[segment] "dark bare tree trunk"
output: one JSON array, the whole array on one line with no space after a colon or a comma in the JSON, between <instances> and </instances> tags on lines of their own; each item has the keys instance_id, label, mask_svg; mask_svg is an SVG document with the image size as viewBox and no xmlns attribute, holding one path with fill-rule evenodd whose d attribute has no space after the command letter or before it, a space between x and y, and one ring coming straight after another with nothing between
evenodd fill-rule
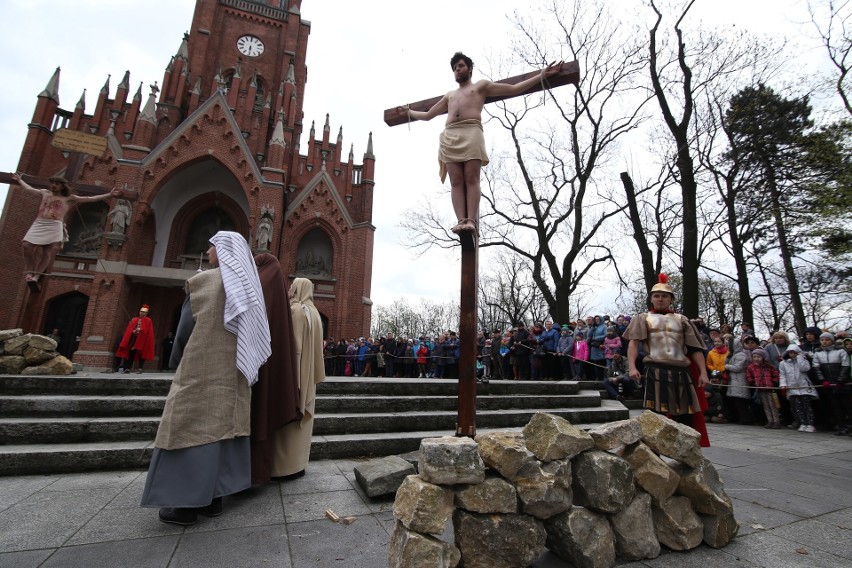
<instances>
[{"instance_id":1,"label":"dark bare tree trunk","mask_svg":"<svg viewBox=\"0 0 852 568\"><path fill-rule=\"evenodd\" d=\"M698 284L698 270L701 262L698 256L697 185L693 161L690 148L689 129L694 107L692 84L692 71L686 60L686 53L681 30L678 25L691 7L693 2L689 3L675 25L678 47L677 57L682 76L683 111L679 120L675 118L660 78L657 48L657 32L663 15L651 1L651 6L657 15L657 20L650 33L650 70L652 85L666 125L674 140L676 148L676 160L675 165L678 171L683 204L683 212L681 270L683 281L683 297L681 301L683 313L689 317L697 317L699 309Z\"/></svg>"},{"instance_id":2,"label":"dark bare tree trunk","mask_svg":"<svg viewBox=\"0 0 852 568\"><path fill-rule=\"evenodd\" d=\"M643 274L646 290L650 293L651 288L657 281L657 272L655 269L653 254L649 245L645 232L637 203L635 185L627 172L622 172L620 175L627 199L627 207L629 216L633 229L633 237L639 250Z\"/></svg>"}]
</instances>

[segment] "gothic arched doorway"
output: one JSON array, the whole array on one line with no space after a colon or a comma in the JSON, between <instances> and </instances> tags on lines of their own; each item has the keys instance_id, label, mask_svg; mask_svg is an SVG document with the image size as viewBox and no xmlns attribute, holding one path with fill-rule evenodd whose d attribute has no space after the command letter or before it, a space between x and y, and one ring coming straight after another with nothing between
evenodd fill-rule
<instances>
[{"instance_id":1,"label":"gothic arched doorway","mask_svg":"<svg viewBox=\"0 0 852 568\"><path fill-rule=\"evenodd\" d=\"M74 292L53 298L49 303L43 329L43 334L50 334L54 329L58 329L60 339L57 351L67 358L71 359L79 344L84 323L89 299L87 295L77 292Z\"/></svg>"}]
</instances>

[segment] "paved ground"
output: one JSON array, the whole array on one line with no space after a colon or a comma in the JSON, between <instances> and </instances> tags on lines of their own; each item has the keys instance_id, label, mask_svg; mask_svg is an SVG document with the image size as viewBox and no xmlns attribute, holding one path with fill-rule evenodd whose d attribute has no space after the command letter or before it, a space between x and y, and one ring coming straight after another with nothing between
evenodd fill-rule
<instances>
[{"instance_id":1,"label":"paved ground","mask_svg":"<svg viewBox=\"0 0 852 568\"><path fill-rule=\"evenodd\" d=\"M291 568L320 567L375 568L387 566L387 546L393 525L390 499L369 499L358 487L352 471L356 460L312 461L304 478L261 488L225 499L225 514L215 519L202 518L195 526L184 528L159 523L155 510L138 508L146 473L138 471L40 476L0 477L0 567L176 567L181 566ZM624 566L679 567L852 567L852 438L730 425L709 425L713 447L704 452L720 470L742 529L736 540L721 551L703 546L689 553L664 553L656 560ZM547 552L534 564L535 568L565 567L569 564ZM350 525L336 524L324 518L325 509L358 519Z\"/></svg>"}]
</instances>

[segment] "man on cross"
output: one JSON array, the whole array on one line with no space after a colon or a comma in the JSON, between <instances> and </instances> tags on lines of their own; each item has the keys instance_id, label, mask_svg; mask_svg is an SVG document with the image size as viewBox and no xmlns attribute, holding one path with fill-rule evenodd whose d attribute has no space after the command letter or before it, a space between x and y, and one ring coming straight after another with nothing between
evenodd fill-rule
<instances>
[{"instance_id":1,"label":"man on cross","mask_svg":"<svg viewBox=\"0 0 852 568\"><path fill-rule=\"evenodd\" d=\"M445 95L427 111L416 111L404 107L409 119L427 121L442 113L448 113L446 127L440 138L439 162L441 181L445 181L448 173L450 178L452 203L459 223L451 230L456 233L467 232L478 234L478 221L480 194L480 168L488 163L481 120L481 113L487 97L503 97L519 95L535 84L559 72L562 66L562 61L546 66L538 76L534 76L515 84L497 83L487 80L472 82L473 61L461 52L456 52L451 59L451 66L459 87Z\"/></svg>"},{"instance_id":2,"label":"man on cross","mask_svg":"<svg viewBox=\"0 0 852 568\"><path fill-rule=\"evenodd\" d=\"M30 288L36 291L40 288L38 283L40 276L46 273L63 244L68 239L63 220L73 204L84 202L93 202L121 196L123 192L115 187L111 192L93 196L79 196L71 193L67 180L63 177L55 176L50 178L50 190L35 188L22 180L20 171L12 176L13 180L27 191L38 194L41 198L37 217L23 239L22 244L24 263L25 280Z\"/></svg>"}]
</instances>

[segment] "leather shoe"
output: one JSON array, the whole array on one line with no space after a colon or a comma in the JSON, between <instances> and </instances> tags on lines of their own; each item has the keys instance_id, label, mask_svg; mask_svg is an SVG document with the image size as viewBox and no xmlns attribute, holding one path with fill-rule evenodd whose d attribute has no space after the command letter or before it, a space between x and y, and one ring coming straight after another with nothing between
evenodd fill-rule
<instances>
[{"instance_id":1,"label":"leather shoe","mask_svg":"<svg viewBox=\"0 0 852 568\"><path fill-rule=\"evenodd\" d=\"M223 511L223 506L222 497L217 497L212 500L211 504L206 506L195 509L196 512L207 517L215 517L221 515Z\"/></svg>"},{"instance_id":2,"label":"leather shoe","mask_svg":"<svg viewBox=\"0 0 852 568\"><path fill-rule=\"evenodd\" d=\"M195 524L197 521L197 514L195 509L187 508L161 508L159 511L159 520L165 523L183 526L189 526Z\"/></svg>"}]
</instances>

